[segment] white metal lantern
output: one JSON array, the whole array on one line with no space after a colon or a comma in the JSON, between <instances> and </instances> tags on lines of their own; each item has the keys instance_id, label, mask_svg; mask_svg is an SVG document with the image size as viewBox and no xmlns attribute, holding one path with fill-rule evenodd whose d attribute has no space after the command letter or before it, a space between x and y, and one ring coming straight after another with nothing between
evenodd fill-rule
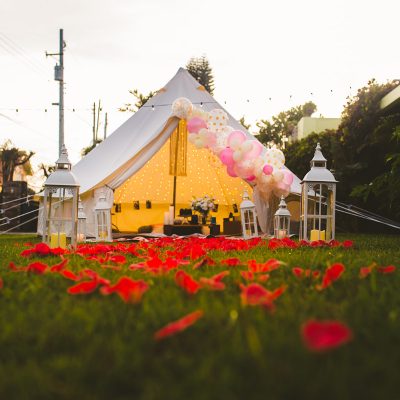
<instances>
[{"instance_id":1,"label":"white metal lantern","mask_svg":"<svg viewBox=\"0 0 400 400\"><path fill-rule=\"evenodd\" d=\"M102 191L99 198L94 210L95 220L95 233L96 241L112 241L111 226L111 207L107 203L106 198L103 191Z\"/></svg>"},{"instance_id":2,"label":"white metal lantern","mask_svg":"<svg viewBox=\"0 0 400 400\"><path fill-rule=\"evenodd\" d=\"M241 204L240 203L241 220L243 237L246 239L256 237L258 236L257 217L254 203L250 200L247 190L243 194L243 200Z\"/></svg>"},{"instance_id":3,"label":"white metal lantern","mask_svg":"<svg viewBox=\"0 0 400 400\"><path fill-rule=\"evenodd\" d=\"M81 200L79 198L78 207L78 217L77 238L77 242L85 242L86 240L86 222L87 218L85 213L83 207Z\"/></svg>"},{"instance_id":4,"label":"white metal lantern","mask_svg":"<svg viewBox=\"0 0 400 400\"><path fill-rule=\"evenodd\" d=\"M306 174L301 183L302 187L301 204L300 231L300 239L308 241L313 241L320 240L329 241L335 238L335 213L336 191L336 180L332 173L326 168L327 162L322 153L320 145L318 142L313 159L311 161L311 170Z\"/></svg>"},{"instance_id":5,"label":"white metal lantern","mask_svg":"<svg viewBox=\"0 0 400 400\"><path fill-rule=\"evenodd\" d=\"M60 158L56 161L56 170L49 176L44 185L43 212L43 241L53 248L59 247L63 248L67 248L67 237L70 237L70 244L75 247L77 239L78 204L79 192L79 184L75 176L71 171L71 166L65 145L62 145Z\"/></svg>"},{"instance_id":6,"label":"white metal lantern","mask_svg":"<svg viewBox=\"0 0 400 400\"><path fill-rule=\"evenodd\" d=\"M274 219L274 237L278 239L282 239L286 237L289 237L290 233L290 220L291 214L289 210L287 209L287 205L282 195L278 210L276 211Z\"/></svg>"}]
</instances>

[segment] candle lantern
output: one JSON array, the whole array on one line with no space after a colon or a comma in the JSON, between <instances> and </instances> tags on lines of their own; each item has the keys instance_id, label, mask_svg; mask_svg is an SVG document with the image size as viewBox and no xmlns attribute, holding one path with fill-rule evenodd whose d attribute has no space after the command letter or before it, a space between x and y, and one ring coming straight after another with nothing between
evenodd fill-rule
<instances>
[{"instance_id":1,"label":"candle lantern","mask_svg":"<svg viewBox=\"0 0 400 400\"><path fill-rule=\"evenodd\" d=\"M335 213L336 191L336 180L333 174L326 168L327 162L321 151L320 145L318 142L313 159L311 161L311 170L306 174L301 183L302 188L301 201L300 232L300 239L308 241L324 240L329 241L335 238Z\"/></svg>"},{"instance_id":2,"label":"candle lantern","mask_svg":"<svg viewBox=\"0 0 400 400\"><path fill-rule=\"evenodd\" d=\"M111 207L107 203L106 198L103 191L102 191L99 198L94 210L95 220L95 233L96 241L112 241L111 228Z\"/></svg>"},{"instance_id":3,"label":"candle lantern","mask_svg":"<svg viewBox=\"0 0 400 400\"><path fill-rule=\"evenodd\" d=\"M47 179L44 185L43 210L43 233L42 240L52 248L67 248L67 235L71 238L70 242L72 246L76 246L77 236L78 204L79 194L79 184L75 176L71 171L71 166L65 145L62 145L60 158L56 161L56 169Z\"/></svg>"},{"instance_id":4,"label":"candle lantern","mask_svg":"<svg viewBox=\"0 0 400 400\"><path fill-rule=\"evenodd\" d=\"M246 239L252 238L258 236L257 217L254 203L250 199L247 191L245 191L243 195L243 200L241 204L240 203L241 220L243 237Z\"/></svg>"},{"instance_id":5,"label":"candle lantern","mask_svg":"<svg viewBox=\"0 0 400 400\"><path fill-rule=\"evenodd\" d=\"M77 238L77 242L85 242L86 240L86 221L87 219L83 207L81 200L79 198L78 207L78 217Z\"/></svg>"},{"instance_id":6,"label":"candle lantern","mask_svg":"<svg viewBox=\"0 0 400 400\"><path fill-rule=\"evenodd\" d=\"M290 220L291 214L289 210L287 209L287 205L282 195L278 210L276 211L274 219L274 237L278 239L282 239L286 237L289 237L290 233Z\"/></svg>"}]
</instances>

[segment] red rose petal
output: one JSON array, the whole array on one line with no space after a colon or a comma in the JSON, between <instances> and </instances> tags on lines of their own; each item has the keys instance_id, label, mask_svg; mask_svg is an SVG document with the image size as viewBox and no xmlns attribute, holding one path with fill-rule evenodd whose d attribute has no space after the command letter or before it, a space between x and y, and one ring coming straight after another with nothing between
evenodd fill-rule
<instances>
[{"instance_id":1,"label":"red rose petal","mask_svg":"<svg viewBox=\"0 0 400 400\"><path fill-rule=\"evenodd\" d=\"M310 351L321 352L336 348L350 341L352 337L352 331L344 324L338 321L320 321L310 320L303 325L301 329L302 338L306 346Z\"/></svg>"},{"instance_id":2,"label":"red rose petal","mask_svg":"<svg viewBox=\"0 0 400 400\"><path fill-rule=\"evenodd\" d=\"M160 340L175 334L184 330L195 323L199 319L204 315L203 310L198 310L192 313L191 313L176 321L170 323L165 326L159 330L153 335L156 340Z\"/></svg>"}]
</instances>

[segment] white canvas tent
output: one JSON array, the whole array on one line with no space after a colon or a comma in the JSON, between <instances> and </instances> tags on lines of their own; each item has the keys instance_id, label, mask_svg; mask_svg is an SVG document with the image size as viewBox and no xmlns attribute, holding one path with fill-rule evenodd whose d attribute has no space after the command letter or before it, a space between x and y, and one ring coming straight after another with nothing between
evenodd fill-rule
<instances>
[{"instance_id":1,"label":"white canvas tent","mask_svg":"<svg viewBox=\"0 0 400 400\"><path fill-rule=\"evenodd\" d=\"M172 188L173 176L169 175L169 138L177 128L180 119L172 115L171 106L177 98L184 97L190 100L195 107L203 107L207 112L217 108L224 109L185 69L180 68L176 74L162 89L111 135L74 166L72 170L80 184L81 197L88 220L88 232L93 234L93 210L101 189L105 193L111 206L114 202L122 204L122 214L113 212L113 222L122 231L138 229L137 226L163 222L163 215L172 201ZM205 149L200 150L187 143L187 176L177 177L176 206L189 208L189 202L193 196L201 196L208 194L215 197L220 207L218 217L227 216L232 209L233 204L239 205L243 190L251 187L241 179L228 176L224 167L217 158ZM254 197L262 229L266 230L266 217L267 206L254 190ZM250 137L255 138L225 110L229 118L228 123L232 128L242 130ZM295 193L300 193L300 181L296 176L290 190ZM152 210L145 209L145 200L151 200ZM140 211L133 208L133 201L139 201Z\"/></svg>"}]
</instances>

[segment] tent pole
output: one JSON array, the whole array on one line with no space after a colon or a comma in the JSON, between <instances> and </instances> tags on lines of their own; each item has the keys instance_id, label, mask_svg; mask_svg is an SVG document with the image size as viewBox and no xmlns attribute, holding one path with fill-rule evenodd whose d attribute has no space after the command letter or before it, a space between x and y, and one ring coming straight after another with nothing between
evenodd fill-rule
<instances>
[{"instance_id":1,"label":"tent pole","mask_svg":"<svg viewBox=\"0 0 400 400\"><path fill-rule=\"evenodd\" d=\"M178 176L174 175L173 186L173 204L172 204L174 208L174 217L175 219L176 212L175 208L176 206L176 189L177 177Z\"/></svg>"}]
</instances>

